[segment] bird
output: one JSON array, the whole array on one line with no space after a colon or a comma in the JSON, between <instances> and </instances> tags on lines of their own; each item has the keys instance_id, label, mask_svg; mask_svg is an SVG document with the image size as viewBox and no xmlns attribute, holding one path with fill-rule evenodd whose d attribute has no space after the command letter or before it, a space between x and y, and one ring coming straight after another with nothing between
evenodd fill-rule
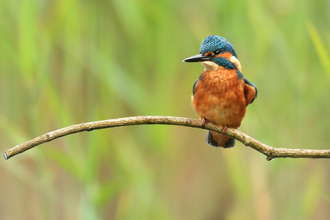
<instances>
[{"instance_id":1,"label":"bird","mask_svg":"<svg viewBox=\"0 0 330 220\"><path fill-rule=\"evenodd\" d=\"M186 58L182 62L200 62L205 69L193 84L193 94L191 100L192 106L199 116L202 121L203 127L207 123L211 122L223 128L220 133L207 130L206 142L210 145L216 147L231 148L236 144L234 139L225 135L227 128L239 128L246 112L246 107L254 101L257 96L257 87L243 76L241 65L233 46L226 38L214 35L210 35L203 40L200 49L200 54Z\"/></svg>"}]
</instances>

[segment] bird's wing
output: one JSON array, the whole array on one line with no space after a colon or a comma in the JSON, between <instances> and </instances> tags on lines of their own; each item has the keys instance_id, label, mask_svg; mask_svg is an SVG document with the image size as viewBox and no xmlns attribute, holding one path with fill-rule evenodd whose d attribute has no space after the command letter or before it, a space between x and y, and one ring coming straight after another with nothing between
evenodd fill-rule
<instances>
[{"instance_id":1,"label":"bird's wing","mask_svg":"<svg viewBox=\"0 0 330 220\"><path fill-rule=\"evenodd\" d=\"M244 82L245 83L244 90L245 99L247 100L247 105L252 103L257 96L257 87L243 76Z\"/></svg>"},{"instance_id":2,"label":"bird's wing","mask_svg":"<svg viewBox=\"0 0 330 220\"><path fill-rule=\"evenodd\" d=\"M195 90L197 83L201 81L202 77L202 73L194 83L193 86L193 96L195 94Z\"/></svg>"}]
</instances>

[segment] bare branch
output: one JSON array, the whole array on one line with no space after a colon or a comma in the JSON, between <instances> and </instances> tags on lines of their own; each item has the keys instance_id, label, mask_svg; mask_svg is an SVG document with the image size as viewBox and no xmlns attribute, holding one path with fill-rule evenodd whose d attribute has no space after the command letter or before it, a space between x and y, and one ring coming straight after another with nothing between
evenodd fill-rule
<instances>
[{"instance_id":1,"label":"bare branch","mask_svg":"<svg viewBox=\"0 0 330 220\"><path fill-rule=\"evenodd\" d=\"M209 122L203 128L202 122L199 120L188 118L164 116L138 116L136 117L130 117L91 122L73 125L47 133L12 148L4 152L4 158L7 160L16 155L39 145L64 136L84 131L90 131L100 129L123 126L149 124L160 124L175 125L199 128L201 129L205 129L221 133L222 128ZM235 139L267 156L267 160L271 160L275 158L330 158L330 150L314 150L296 149L274 148L260 142L237 130L228 128L225 134Z\"/></svg>"}]
</instances>

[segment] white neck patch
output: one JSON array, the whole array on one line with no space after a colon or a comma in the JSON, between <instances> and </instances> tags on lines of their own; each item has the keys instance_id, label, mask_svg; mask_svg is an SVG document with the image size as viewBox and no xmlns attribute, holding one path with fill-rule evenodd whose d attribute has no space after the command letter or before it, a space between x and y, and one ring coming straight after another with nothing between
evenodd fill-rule
<instances>
[{"instance_id":1,"label":"white neck patch","mask_svg":"<svg viewBox=\"0 0 330 220\"><path fill-rule=\"evenodd\" d=\"M234 56L232 56L229 61L234 64L235 67L241 72L242 72L241 67L241 65L238 59Z\"/></svg>"}]
</instances>

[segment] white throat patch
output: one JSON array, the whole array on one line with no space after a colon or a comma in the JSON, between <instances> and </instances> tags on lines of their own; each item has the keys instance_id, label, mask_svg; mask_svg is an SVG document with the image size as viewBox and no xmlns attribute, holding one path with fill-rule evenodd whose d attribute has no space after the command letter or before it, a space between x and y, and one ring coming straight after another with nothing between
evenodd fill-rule
<instances>
[{"instance_id":1,"label":"white throat patch","mask_svg":"<svg viewBox=\"0 0 330 220\"><path fill-rule=\"evenodd\" d=\"M217 70L219 67L219 65L211 61L204 61L200 63L203 65L204 69L204 71L211 70Z\"/></svg>"},{"instance_id":2,"label":"white throat patch","mask_svg":"<svg viewBox=\"0 0 330 220\"><path fill-rule=\"evenodd\" d=\"M211 70L217 70L219 67L219 65L211 61L202 61L201 64L203 65L204 69L204 71ZM235 67L241 72L242 72L241 67L241 65L238 59L234 56L232 56L229 61L234 64Z\"/></svg>"}]
</instances>

